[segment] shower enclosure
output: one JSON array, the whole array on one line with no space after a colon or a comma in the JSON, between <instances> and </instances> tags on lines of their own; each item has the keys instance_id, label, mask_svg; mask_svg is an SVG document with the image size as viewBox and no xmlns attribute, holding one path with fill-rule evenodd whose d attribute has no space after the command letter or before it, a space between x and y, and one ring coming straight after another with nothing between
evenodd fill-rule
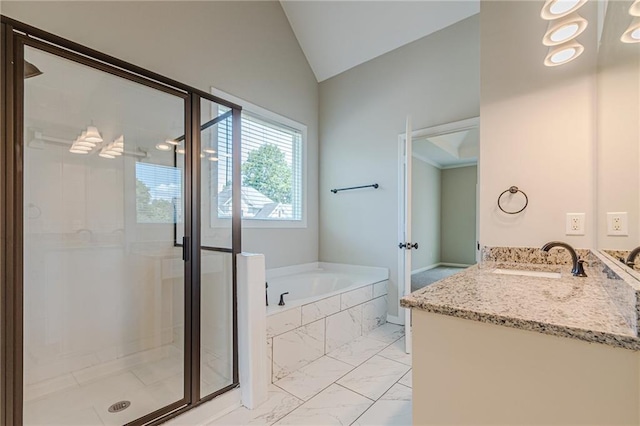
<instances>
[{"instance_id":1,"label":"shower enclosure","mask_svg":"<svg viewBox=\"0 0 640 426\"><path fill-rule=\"evenodd\" d=\"M238 386L235 254L240 253L240 107L214 96L2 16L2 142L0 146L1 215L0 278L2 282L2 408L1 425L81 424L86 425L157 424ZM220 198L225 197L225 214L219 213Z\"/></svg>"}]
</instances>

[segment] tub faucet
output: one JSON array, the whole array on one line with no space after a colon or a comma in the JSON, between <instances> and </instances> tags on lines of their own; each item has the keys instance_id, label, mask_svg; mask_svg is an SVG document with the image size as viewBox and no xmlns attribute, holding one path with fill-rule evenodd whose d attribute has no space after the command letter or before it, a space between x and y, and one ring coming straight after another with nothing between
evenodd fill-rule
<instances>
[{"instance_id":1,"label":"tub faucet","mask_svg":"<svg viewBox=\"0 0 640 426\"><path fill-rule=\"evenodd\" d=\"M285 304L284 299L284 295L288 295L289 293L290 292L285 292L280 295L280 299L278 305L280 306L284 306Z\"/></svg>"},{"instance_id":2,"label":"tub faucet","mask_svg":"<svg viewBox=\"0 0 640 426\"><path fill-rule=\"evenodd\" d=\"M627 266L631 267L629 268L634 268L635 264L635 260L636 258L640 253L640 246L632 250L628 256L625 262Z\"/></svg>"},{"instance_id":3,"label":"tub faucet","mask_svg":"<svg viewBox=\"0 0 640 426\"><path fill-rule=\"evenodd\" d=\"M587 276L584 270L584 260L579 259L575 249L568 244L563 242L557 241L553 241L545 244L542 248L543 251L548 252L551 248L558 247L562 247L568 250L571 256L572 260L573 266L571 271L572 275L580 277L587 277Z\"/></svg>"}]
</instances>

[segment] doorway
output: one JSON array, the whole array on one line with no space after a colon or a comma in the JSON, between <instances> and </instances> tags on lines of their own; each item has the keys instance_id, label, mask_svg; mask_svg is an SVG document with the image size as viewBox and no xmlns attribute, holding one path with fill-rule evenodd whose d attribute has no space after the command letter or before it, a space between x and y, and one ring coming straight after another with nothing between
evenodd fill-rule
<instances>
[{"instance_id":1,"label":"doorway","mask_svg":"<svg viewBox=\"0 0 640 426\"><path fill-rule=\"evenodd\" d=\"M415 131L411 130L411 122L408 117L406 133L399 136L399 229L398 281L403 291L399 292L401 297L460 271L479 260L477 205L477 188L479 141L479 118L475 117ZM411 353L410 322L409 310L404 311L405 334L409 336L406 341L406 352Z\"/></svg>"},{"instance_id":2,"label":"doorway","mask_svg":"<svg viewBox=\"0 0 640 426\"><path fill-rule=\"evenodd\" d=\"M465 129L414 138L412 145L412 239L420 244L421 250L411 250L411 291L415 291L458 272L476 262L477 248L477 232L476 228L477 206L476 196L479 131L478 127L470 127Z\"/></svg>"},{"instance_id":3,"label":"doorway","mask_svg":"<svg viewBox=\"0 0 640 426\"><path fill-rule=\"evenodd\" d=\"M238 386L235 254L240 253L239 164L240 107L223 100L26 25L2 17L3 46L3 129L0 162L2 173L2 378L2 425L73 424L157 424ZM232 217L214 226L201 220L202 212L217 207L218 185L213 181L220 163L233 170L224 186L233 187Z\"/></svg>"}]
</instances>

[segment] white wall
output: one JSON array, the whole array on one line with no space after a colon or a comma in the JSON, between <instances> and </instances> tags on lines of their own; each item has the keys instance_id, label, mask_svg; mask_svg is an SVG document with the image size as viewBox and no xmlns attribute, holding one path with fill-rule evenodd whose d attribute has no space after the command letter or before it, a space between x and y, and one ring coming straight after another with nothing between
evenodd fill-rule
<instances>
[{"instance_id":1,"label":"white wall","mask_svg":"<svg viewBox=\"0 0 640 426\"><path fill-rule=\"evenodd\" d=\"M480 241L483 246L540 246L549 240L564 240L576 247L589 248L595 244L594 205L595 91L595 3L590 1L580 11L592 23L579 39L586 47L584 54L570 63L557 67L546 67L542 64L547 51L540 41L548 25L539 18L541 2L505 2L481 1L481 109L480 178ZM499 211L496 201L498 195L512 185L518 186L529 195L529 207L521 214L510 216ZM587 214L587 233L583 236L565 236L565 215L569 212L583 212Z\"/></svg>"},{"instance_id":2,"label":"white wall","mask_svg":"<svg viewBox=\"0 0 640 426\"><path fill-rule=\"evenodd\" d=\"M441 258L441 170L413 156L412 171L412 242L419 242L419 249L411 251L412 270L416 271L439 263Z\"/></svg>"},{"instance_id":3,"label":"white wall","mask_svg":"<svg viewBox=\"0 0 640 426\"><path fill-rule=\"evenodd\" d=\"M441 263L473 264L476 262L476 198L477 166L462 167L442 170L441 185L442 203L441 212Z\"/></svg>"},{"instance_id":4,"label":"white wall","mask_svg":"<svg viewBox=\"0 0 640 426\"><path fill-rule=\"evenodd\" d=\"M98 2L54 2L2 2L3 14L206 91L214 87L304 124L308 125L308 140L307 229L244 229L242 250L265 253L268 268L316 261L318 257L318 196L317 191L318 169L318 85L278 2L263 1L251 2Z\"/></svg>"},{"instance_id":5,"label":"white wall","mask_svg":"<svg viewBox=\"0 0 640 426\"><path fill-rule=\"evenodd\" d=\"M479 111L479 19L476 15L422 39L367 62L320 84L320 221L320 260L327 261L386 267L390 268L389 301L397 300L398 164L398 135L403 133L407 114L412 114L414 130L477 116ZM375 183L380 184L380 189L354 191L331 194L330 188ZM395 316L399 310L396 303L389 303L389 313Z\"/></svg>"}]
</instances>

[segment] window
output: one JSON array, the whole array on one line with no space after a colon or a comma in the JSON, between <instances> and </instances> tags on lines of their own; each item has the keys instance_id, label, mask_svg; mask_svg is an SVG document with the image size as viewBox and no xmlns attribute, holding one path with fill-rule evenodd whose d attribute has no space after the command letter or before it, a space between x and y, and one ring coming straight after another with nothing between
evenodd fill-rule
<instances>
[{"instance_id":1,"label":"window","mask_svg":"<svg viewBox=\"0 0 640 426\"><path fill-rule=\"evenodd\" d=\"M181 171L174 167L138 162L136 162L136 210L138 223L182 223L182 184Z\"/></svg>"},{"instance_id":2,"label":"window","mask_svg":"<svg viewBox=\"0 0 640 426\"><path fill-rule=\"evenodd\" d=\"M254 221L286 221L303 222L303 144L304 130L287 124L295 124L284 118L268 112L269 117L244 109L242 115L241 152L242 170L241 207L243 219ZM231 120L222 121L218 130L218 148L220 152L218 167L218 218L231 218L231 189L229 184L231 175L231 151L229 147Z\"/></svg>"}]
</instances>

